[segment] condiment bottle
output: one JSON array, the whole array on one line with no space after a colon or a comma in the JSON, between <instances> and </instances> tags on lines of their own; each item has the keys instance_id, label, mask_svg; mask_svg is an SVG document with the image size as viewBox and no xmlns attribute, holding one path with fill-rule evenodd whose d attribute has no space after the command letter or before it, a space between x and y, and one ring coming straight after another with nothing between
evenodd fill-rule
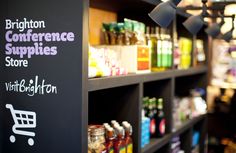
<instances>
[{"instance_id":1,"label":"condiment bottle","mask_svg":"<svg viewBox=\"0 0 236 153\"><path fill-rule=\"evenodd\" d=\"M103 125L105 128L106 129L111 126L107 123L104 123Z\"/></svg>"},{"instance_id":2,"label":"condiment bottle","mask_svg":"<svg viewBox=\"0 0 236 153\"><path fill-rule=\"evenodd\" d=\"M115 153L126 153L126 146L124 138L125 133L124 135L124 128L120 126L119 127L118 126L116 130L117 132L117 139L115 141L114 145L114 149Z\"/></svg>"},{"instance_id":3,"label":"condiment bottle","mask_svg":"<svg viewBox=\"0 0 236 153\"><path fill-rule=\"evenodd\" d=\"M131 137L132 135L132 126L127 122L123 122L122 124L125 130L125 139L126 149L126 153L133 153L133 141Z\"/></svg>"},{"instance_id":4,"label":"condiment bottle","mask_svg":"<svg viewBox=\"0 0 236 153\"><path fill-rule=\"evenodd\" d=\"M119 124L116 120L112 120L111 123L112 127L114 128L117 123L119 126Z\"/></svg>"},{"instance_id":5,"label":"condiment bottle","mask_svg":"<svg viewBox=\"0 0 236 153\"><path fill-rule=\"evenodd\" d=\"M114 153L114 146L115 132L113 128L112 127L108 127L107 129L106 127L106 145L107 153Z\"/></svg>"}]
</instances>

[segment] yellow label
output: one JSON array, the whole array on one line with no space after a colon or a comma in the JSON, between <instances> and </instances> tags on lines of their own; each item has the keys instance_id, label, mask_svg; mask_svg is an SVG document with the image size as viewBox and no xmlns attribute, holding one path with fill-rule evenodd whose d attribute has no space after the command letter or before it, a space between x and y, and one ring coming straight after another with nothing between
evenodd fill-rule
<instances>
[{"instance_id":1,"label":"yellow label","mask_svg":"<svg viewBox=\"0 0 236 153\"><path fill-rule=\"evenodd\" d=\"M133 153L133 144L129 144L127 147L127 153Z\"/></svg>"},{"instance_id":2,"label":"yellow label","mask_svg":"<svg viewBox=\"0 0 236 153\"><path fill-rule=\"evenodd\" d=\"M110 149L108 153L114 153L114 149Z\"/></svg>"},{"instance_id":3,"label":"yellow label","mask_svg":"<svg viewBox=\"0 0 236 153\"><path fill-rule=\"evenodd\" d=\"M119 152L120 153L126 153L126 149L125 148L121 148Z\"/></svg>"}]
</instances>

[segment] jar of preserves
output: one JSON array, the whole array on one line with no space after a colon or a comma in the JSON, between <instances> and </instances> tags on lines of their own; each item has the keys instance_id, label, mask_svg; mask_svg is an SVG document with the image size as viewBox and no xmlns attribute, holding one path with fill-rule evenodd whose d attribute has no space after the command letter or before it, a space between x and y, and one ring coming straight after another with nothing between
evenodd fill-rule
<instances>
[{"instance_id":1,"label":"jar of preserves","mask_svg":"<svg viewBox=\"0 0 236 153\"><path fill-rule=\"evenodd\" d=\"M88 145L88 150L93 153L106 153L105 136L105 131L104 126L100 125L90 125L89 128L90 133L90 137Z\"/></svg>"}]
</instances>

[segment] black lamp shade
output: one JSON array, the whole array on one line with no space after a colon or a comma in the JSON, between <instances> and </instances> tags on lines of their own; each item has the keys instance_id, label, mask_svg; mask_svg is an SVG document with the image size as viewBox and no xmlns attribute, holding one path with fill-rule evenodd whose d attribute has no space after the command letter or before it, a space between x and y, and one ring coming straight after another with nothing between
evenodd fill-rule
<instances>
[{"instance_id":1,"label":"black lamp shade","mask_svg":"<svg viewBox=\"0 0 236 153\"><path fill-rule=\"evenodd\" d=\"M216 23L214 23L214 24L206 29L205 32L209 35L214 38L218 36L220 33L220 25Z\"/></svg>"},{"instance_id":2,"label":"black lamp shade","mask_svg":"<svg viewBox=\"0 0 236 153\"><path fill-rule=\"evenodd\" d=\"M174 18L176 13L176 6L171 1L167 1L167 2L162 3L156 6L152 11L152 12L149 13L150 18L154 21L159 25L164 28L168 27L168 26Z\"/></svg>"},{"instance_id":3,"label":"black lamp shade","mask_svg":"<svg viewBox=\"0 0 236 153\"><path fill-rule=\"evenodd\" d=\"M196 15L198 16L192 16L187 19L183 24L186 29L191 33L194 35L195 35L199 32L202 27L203 27L204 23L203 19L201 15Z\"/></svg>"},{"instance_id":4,"label":"black lamp shade","mask_svg":"<svg viewBox=\"0 0 236 153\"><path fill-rule=\"evenodd\" d=\"M171 2L176 6L182 1L180 0L168 0Z\"/></svg>"},{"instance_id":5,"label":"black lamp shade","mask_svg":"<svg viewBox=\"0 0 236 153\"><path fill-rule=\"evenodd\" d=\"M231 38L232 40L233 34L233 30L231 30L227 32L222 36L222 40L223 38L226 42L230 42Z\"/></svg>"}]
</instances>

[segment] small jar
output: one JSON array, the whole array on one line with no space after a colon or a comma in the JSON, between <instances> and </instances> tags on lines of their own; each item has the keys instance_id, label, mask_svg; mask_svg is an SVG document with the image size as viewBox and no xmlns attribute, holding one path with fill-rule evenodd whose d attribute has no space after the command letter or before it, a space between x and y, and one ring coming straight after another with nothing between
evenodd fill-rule
<instances>
[{"instance_id":1,"label":"small jar","mask_svg":"<svg viewBox=\"0 0 236 153\"><path fill-rule=\"evenodd\" d=\"M91 125L89 126L90 134L90 140L88 144L88 149L92 151L94 153L106 153L105 138L105 130L103 126L101 125Z\"/></svg>"}]
</instances>

